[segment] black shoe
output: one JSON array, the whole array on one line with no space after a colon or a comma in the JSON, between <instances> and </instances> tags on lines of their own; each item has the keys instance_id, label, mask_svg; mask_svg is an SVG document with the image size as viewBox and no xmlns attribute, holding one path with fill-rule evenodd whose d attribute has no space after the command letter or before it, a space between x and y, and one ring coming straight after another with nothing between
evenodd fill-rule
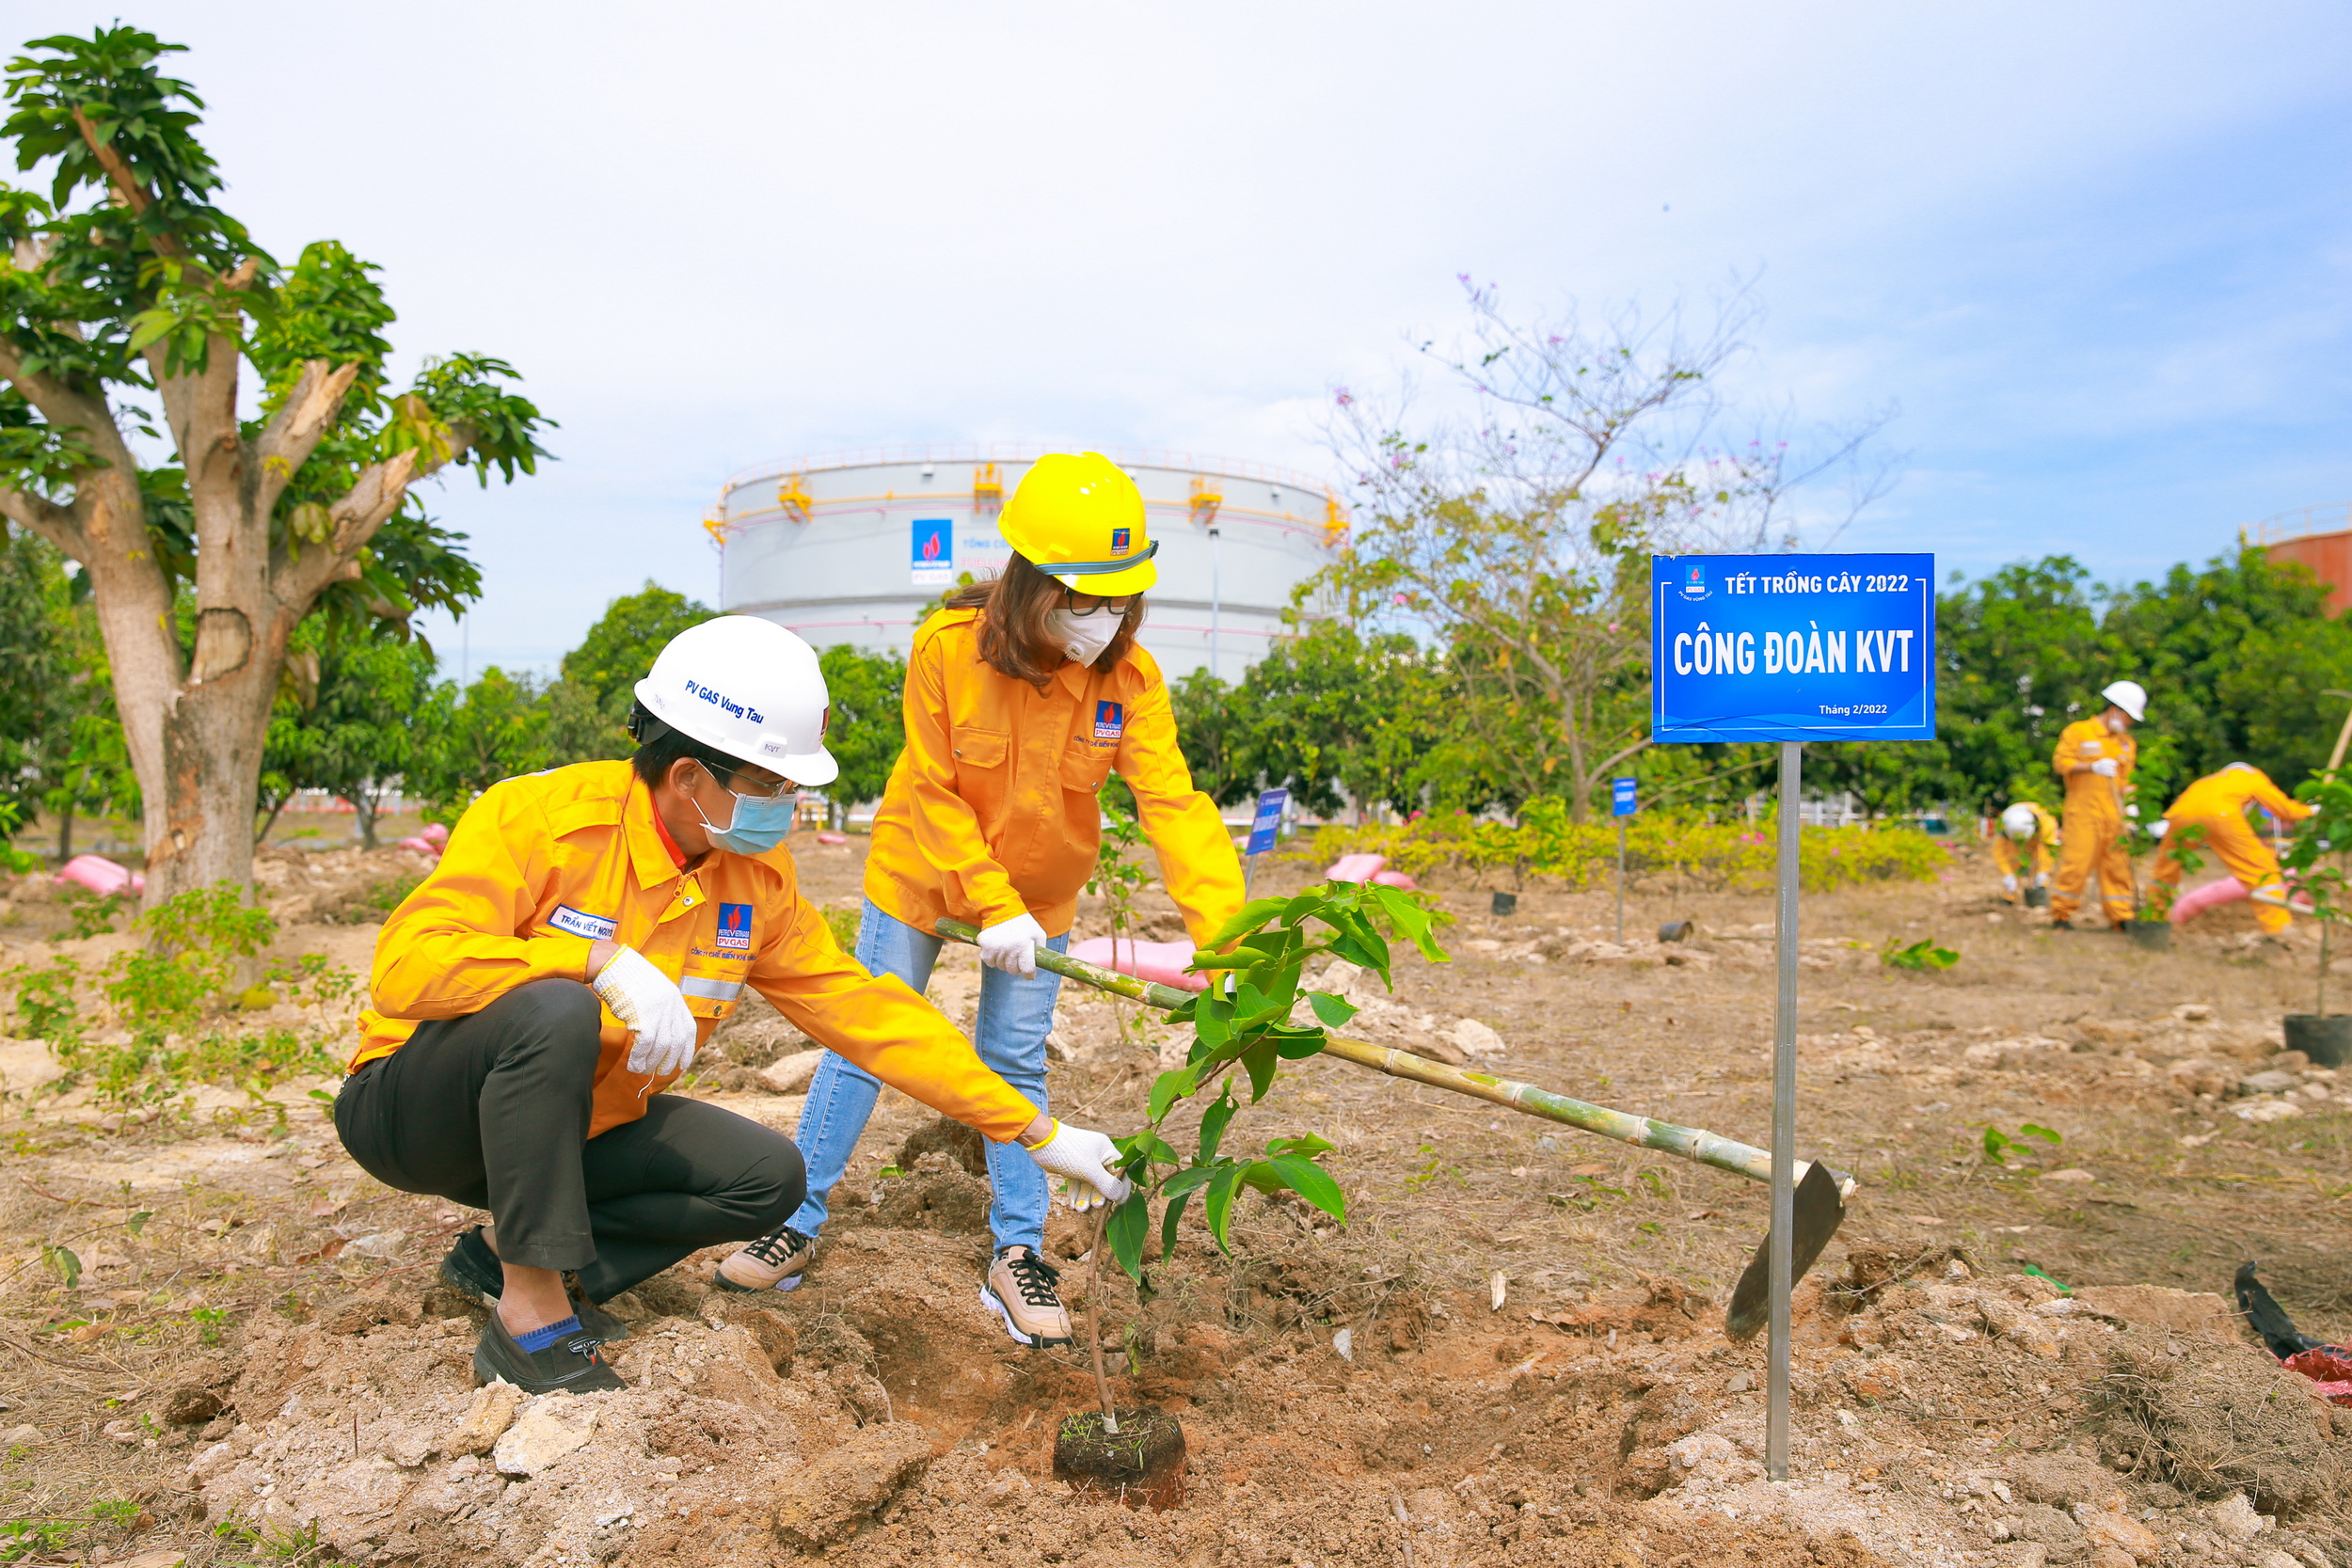
<instances>
[{"instance_id":1,"label":"black shoe","mask_svg":"<svg viewBox=\"0 0 2352 1568\"><path fill-rule=\"evenodd\" d=\"M523 1351L494 1308L479 1338L472 1363L477 1384L486 1384L501 1379L532 1394L623 1390L627 1386L601 1354L601 1342L583 1327L535 1352Z\"/></svg>"},{"instance_id":2,"label":"black shoe","mask_svg":"<svg viewBox=\"0 0 2352 1568\"><path fill-rule=\"evenodd\" d=\"M495 1311L503 1289L502 1264L482 1236L482 1227L477 1226L458 1235L438 1267L437 1278L447 1288ZM586 1299L574 1279L566 1278L566 1288L576 1315L580 1318L583 1330L601 1341L616 1341L628 1338L628 1324Z\"/></svg>"},{"instance_id":3,"label":"black shoe","mask_svg":"<svg viewBox=\"0 0 2352 1568\"><path fill-rule=\"evenodd\" d=\"M2074 929L2071 921L2064 919L2053 919L2050 923L2049 928L2053 930L2069 931Z\"/></svg>"}]
</instances>

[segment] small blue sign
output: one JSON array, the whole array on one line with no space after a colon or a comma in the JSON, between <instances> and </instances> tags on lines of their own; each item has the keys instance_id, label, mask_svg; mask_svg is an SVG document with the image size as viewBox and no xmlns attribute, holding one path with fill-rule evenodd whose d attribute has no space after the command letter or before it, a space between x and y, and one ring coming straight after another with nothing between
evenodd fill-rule
<instances>
[{"instance_id":1,"label":"small blue sign","mask_svg":"<svg viewBox=\"0 0 2352 1568\"><path fill-rule=\"evenodd\" d=\"M912 585L919 587L953 586L955 578L953 520L946 518L916 518L912 523L911 553Z\"/></svg>"},{"instance_id":2,"label":"small blue sign","mask_svg":"<svg viewBox=\"0 0 2352 1568\"><path fill-rule=\"evenodd\" d=\"M1934 559L1927 554L1653 556L1653 740L1661 743L1788 740L1903 740L1934 738Z\"/></svg>"},{"instance_id":3,"label":"small blue sign","mask_svg":"<svg viewBox=\"0 0 2352 1568\"><path fill-rule=\"evenodd\" d=\"M1629 816L1637 814L1636 779L1628 777L1612 779L1612 804L1613 816Z\"/></svg>"},{"instance_id":4,"label":"small blue sign","mask_svg":"<svg viewBox=\"0 0 2352 1568\"><path fill-rule=\"evenodd\" d=\"M1276 788L1263 791L1259 798L1245 852L1252 856L1269 851L1275 847L1280 823L1288 799L1287 788Z\"/></svg>"}]
</instances>

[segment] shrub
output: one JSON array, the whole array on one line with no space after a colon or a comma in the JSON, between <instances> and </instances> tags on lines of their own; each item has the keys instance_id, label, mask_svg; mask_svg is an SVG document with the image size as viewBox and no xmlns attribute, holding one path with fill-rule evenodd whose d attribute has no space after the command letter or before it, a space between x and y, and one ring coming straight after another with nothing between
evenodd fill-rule
<instances>
[{"instance_id":1,"label":"shrub","mask_svg":"<svg viewBox=\"0 0 2352 1568\"><path fill-rule=\"evenodd\" d=\"M1355 851L1385 855L1395 868L1417 877L1444 869L1477 878L1505 869L1522 885L1530 876L1554 879L1574 889L1605 884L1615 868L1616 829L1611 818L1574 824L1557 799L1529 800L1516 823L1479 818L1459 812L1430 814L1398 825L1321 828L1297 852L1324 863ZM1714 822L1693 816L1656 813L1627 818L1626 863L1629 876L1677 874L1711 890L1747 891L1770 886L1777 870L1774 823ZM1810 893L1872 881L1931 879L1951 864L1950 852L1926 833L1899 825L1803 829L1799 843L1801 883Z\"/></svg>"}]
</instances>

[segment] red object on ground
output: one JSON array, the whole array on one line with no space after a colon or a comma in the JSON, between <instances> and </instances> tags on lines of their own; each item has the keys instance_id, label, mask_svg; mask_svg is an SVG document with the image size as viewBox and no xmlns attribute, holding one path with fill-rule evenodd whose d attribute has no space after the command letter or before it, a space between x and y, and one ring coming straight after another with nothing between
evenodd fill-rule
<instances>
[{"instance_id":1,"label":"red object on ground","mask_svg":"<svg viewBox=\"0 0 2352 1568\"><path fill-rule=\"evenodd\" d=\"M1417 891L1417 883L1413 878L1405 873L1384 869L1375 873L1368 879L1371 882L1408 891Z\"/></svg>"},{"instance_id":2,"label":"red object on ground","mask_svg":"<svg viewBox=\"0 0 2352 1568\"><path fill-rule=\"evenodd\" d=\"M1357 853L1343 856L1326 870L1325 880L1334 882L1361 882L1374 879L1388 864L1388 857L1367 853Z\"/></svg>"},{"instance_id":3,"label":"red object on ground","mask_svg":"<svg viewBox=\"0 0 2352 1568\"><path fill-rule=\"evenodd\" d=\"M93 854L84 854L71 858L56 876L56 880L77 885L101 897L118 894L141 894L144 889L144 878L115 862Z\"/></svg>"},{"instance_id":4,"label":"red object on ground","mask_svg":"<svg viewBox=\"0 0 2352 1568\"><path fill-rule=\"evenodd\" d=\"M2169 917L2172 925L2182 925L2204 911L2249 897L2249 891L2234 877L2225 876L2218 880L2201 885L2178 896L2172 906Z\"/></svg>"},{"instance_id":5,"label":"red object on ground","mask_svg":"<svg viewBox=\"0 0 2352 1568\"><path fill-rule=\"evenodd\" d=\"M405 837L396 843L395 847L428 856L437 860L443 852L444 845L434 841L421 834Z\"/></svg>"},{"instance_id":6,"label":"red object on ground","mask_svg":"<svg viewBox=\"0 0 2352 1568\"><path fill-rule=\"evenodd\" d=\"M829 832L819 832L816 836L817 842L823 845L834 846L846 845L849 841L847 834Z\"/></svg>"},{"instance_id":7,"label":"red object on ground","mask_svg":"<svg viewBox=\"0 0 2352 1568\"><path fill-rule=\"evenodd\" d=\"M1085 940L1069 947L1069 956L1123 974L1191 991L1206 990L1208 976L1185 972L1196 950L1189 942L1161 942L1117 939L1114 954L1114 939L1105 937Z\"/></svg>"},{"instance_id":8,"label":"red object on ground","mask_svg":"<svg viewBox=\"0 0 2352 1568\"><path fill-rule=\"evenodd\" d=\"M418 836L438 848L445 847L450 836L448 827L439 823L426 824Z\"/></svg>"},{"instance_id":9,"label":"red object on ground","mask_svg":"<svg viewBox=\"0 0 2352 1568\"><path fill-rule=\"evenodd\" d=\"M2332 1347L2315 1347L2285 1359L2282 1366L2313 1381L2315 1393L2334 1403L2352 1406L2352 1355Z\"/></svg>"}]
</instances>

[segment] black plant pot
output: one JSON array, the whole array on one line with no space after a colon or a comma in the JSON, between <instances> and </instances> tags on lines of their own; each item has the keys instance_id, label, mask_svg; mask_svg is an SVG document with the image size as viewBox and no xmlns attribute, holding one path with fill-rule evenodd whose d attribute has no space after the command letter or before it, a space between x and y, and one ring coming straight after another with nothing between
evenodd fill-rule
<instances>
[{"instance_id":1,"label":"black plant pot","mask_svg":"<svg viewBox=\"0 0 2352 1568\"><path fill-rule=\"evenodd\" d=\"M2049 903L2049 889L2037 886L2025 889L2025 905L2028 908L2046 908Z\"/></svg>"},{"instance_id":2,"label":"black plant pot","mask_svg":"<svg viewBox=\"0 0 2352 1568\"><path fill-rule=\"evenodd\" d=\"M2287 1014L2284 1020L2285 1049L2304 1052L2313 1066L2335 1068L2344 1066L2352 1054L2352 1014L2317 1015Z\"/></svg>"},{"instance_id":3,"label":"black plant pot","mask_svg":"<svg viewBox=\"0 0 2352 1568\"><path fill-rule=\"evenodd\" d=\"M2126 937L2135 946L2151 951L2167 951L2171 943L2172 928L2169 921L2128 920L2122 923L2122 928Z\"/></svg>"}]
</instances>

